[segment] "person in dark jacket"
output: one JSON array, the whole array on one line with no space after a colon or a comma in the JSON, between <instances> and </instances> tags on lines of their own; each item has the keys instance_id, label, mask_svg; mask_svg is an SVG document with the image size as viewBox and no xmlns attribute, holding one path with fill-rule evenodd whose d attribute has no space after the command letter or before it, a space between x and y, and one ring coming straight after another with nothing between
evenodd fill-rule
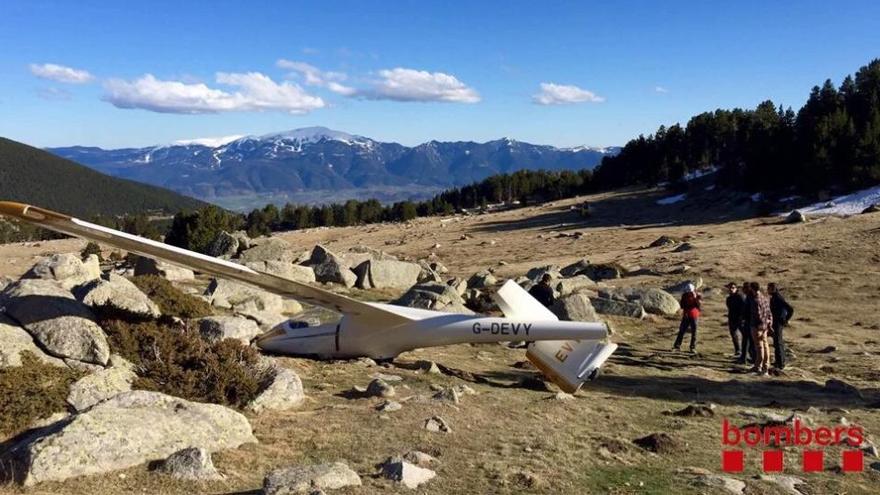
<instances>
[{"instance_id":1,"label":"person in dark jacket","mask_svg":"<svg viewBox=\"0 0 880 495\"><path fill-rule=\"evenodd\" d=\"M773 323L773 319L768 295L761 290L761 286L756 282L749 283L749 291L747 295L747 302L749 310L749 324L756 353L755 367L751 370L762 376L767 376L769 369L769 353L768 334L772 331Z\"/></svg>"},{"instance_id":2,"label":"person in dark jacket","mask_svg":"<svg viewBox=\"0 0 880 495\"><path fill-rule=\"evenodd\" d=\"M767 289L770 299L770 306L773 317L773 332L774 362L773 366L778 369L784 369L785 363L785 346L783 330L793 316L794 312L794 308L788 303L779 291L776 283L769 283Z\"/></svg>"},{"instance_id":3,"label":"person in dark jacket","mask_svg":"<svg viewBox=\"0 0 880 495\"><path fill-rule=\"evenodd\" d=\"M554 289L550 286L551 279L552 279L550 274L545 273L539 283L535 285L529 290L529 294L546 307L551 307L555 301Z\"/></svg>"},{"instance_id":4,"label":"person in dark jacket","mask_svg":"<svg viewBox=\"0 0 880 495\"><path fill-rule=\"evenodd\" d=\"M741 353L737 361L738 364L746 364L747 362L754 365L755 359L755 349L749 325L750 305L752 301L749 297L750 288L748 283L743 283L740 293L743 298L743 303L740 324L740 330L742 335L741 346L740 344Z\"/></svg>"},{"instance_id":5,"label":"person in dark jacket","mask_svg":"<svg viewBox=\"0 0 880 495\"><path fill-rule=\"evenodd\" d=\"M745 298L739 291L737 285L732 282L727 285L729 294L726 300L728 327L733 344L734 350L734 356L739 357L740 353L740 344L742 337L742 322L744 314Z\"/></svg>"},{"instance_id":6,"label":"person in dark jacket","mask_svg":"<svg viewBox=\"0 0 880 495\"><path fill-rule=\"evenodd\" d=\"M682 319L680 325L679 331L674 343L673 350L679 350L686 331L691 333L690 347L690 352L695 352L696 343L697 323L700 315L701 303L701 297L695 291L695 286L689 283L685 292L682 296L680 302L680 306L682 310Z\"/></svg>"}]
</instances>

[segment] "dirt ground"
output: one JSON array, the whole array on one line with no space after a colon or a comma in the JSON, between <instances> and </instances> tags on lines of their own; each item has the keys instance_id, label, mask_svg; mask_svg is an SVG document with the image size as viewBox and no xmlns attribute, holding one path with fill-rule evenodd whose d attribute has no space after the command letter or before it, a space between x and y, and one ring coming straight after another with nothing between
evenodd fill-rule
<instances>
[{"instance_id":1,"label":"dirt ground","mask_svg":"<svg viewBox=\"0 0 880 495\"><path fill-rule=\"evenodd\" d=\"M516 384L536 372L514 365L524 360L524 351L499 345L462 345L408 352L386 368L366 366L357 362L331 363L291 358L277 358L302 376L309 400L300 409L250 417L259 443L214 455L214 463L227 479L203 484L174 481L140 466L121 472L22 489L9 485L0 493L250 493L259 490L263 476L271 469L298 463L344 460L362 475L365 486L333 493L407 493L411 491L376 476L376 465L389 456L416 448L439 457L438 476L415 493L722 493L697 483L699 470L720 474L722 419L741 426L753 422L746 413L802 414L818 426L861 425L871 441L880 443L880 303L880 215L811 219L807 223L784 225L776 218L744 218L745 207L730 198L657 206L661 192L619 192L574 199L543 206L477 216L420 219L406 224L311 230L279 234L302 250L321 242L338 253L362 244L415 260L433 254L450 269L450 275L466 276L492 266L501 277L515 277L536 266L569 263L584 258L662 274L625 277L615 284L659 287L701 276L705 287L697 356L669 351L679 322L675 318L611 319L620 348L595 382L588 383L571 401L554 400L555 391L535 391ZM758 377L731 362L732 347L725 323L723 284L750 280L779 283L797 315L785 334L793 356L782 376ZM824 473L801 473L799 447L785 448L785 473L805 481L796 487L804 494L880 492L880 459L866 454L864 473L840 473L840 447L827 449ZM19 276L38 255L79 250L85 243L67 240L0 246L0 275ZM377 413L378 399L351 399L344 393L355 385L366 385L376 372L402 376L396 387L402 411ZM746 493L794 493L761 479L761 450L746 448L746 472L731 476L747 483ZM454 405L431 400L431 385L468 385L477 392ZM668 434L677 444L670 453L654 454L633 445L632 440L658 431ZM714 417L680 417L662 414L700 401L717 404ZM646 247L661 234L686 239L694 248L685 252ZM450 374L427 374L407 368L405 364L425 359L461 372ZM426 432L421 426L432 415L442 416L453 430L447 434ZM828 379L845 380L862 394L836 392L825 386ZM591 205L592 217L585 219L570 208L587 200ZM580 238L558 234L583 232ZM668 273L689 266L685 274ZM376 297L355 291L355 297Z\"/></svg>"}]
</instances>

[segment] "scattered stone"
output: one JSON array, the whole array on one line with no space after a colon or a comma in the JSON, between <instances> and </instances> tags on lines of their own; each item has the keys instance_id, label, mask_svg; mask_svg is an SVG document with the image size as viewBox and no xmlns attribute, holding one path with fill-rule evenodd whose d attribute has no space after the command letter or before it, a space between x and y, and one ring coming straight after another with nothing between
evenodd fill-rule
<instances>
[{"instance_id":1,"label":"scattered stone","mask_svg":"<svg viewBox=\"0 0 880 495\"><path fill-rule=\"evenodd\" d=\"M477 289L483 289L491 287L497 284L498 282L497 278L488 270L485 270L478 272L471 276L467 283L468 288Z\"/></svg>"},{"instance_id":2,"label":"scattered stone","mask_svg":"<svg viewBox=\"0 0 880 495\"><path fill-rule=\"evenodd\" d=\"M393 304L410 307L455 313L466 314L473 314L473 312L465 306L465 302L455 289L446 284L435 282L426 282L412 287L403 295L397 300Z\"/></svg>"},{"instance_id":3,"label":"scattered stone","mask_svg":"<svg viewBox=\"0 0 880 495\"><path fill-rule=\"evenodd\" d=\"M726 493L734 495L742 495L746 487L745 482L730 477L712 474L699 475L695 480L695 484L713 489L713 493Z\"/></svg>"},{"instance_id":4,"label":"scattered stone","mask_svg":"<svg viewBox=\"0 0 880 495\"><path fill-rule=\"evenodd\" d=\"M803 213L798 210L794 210L786 217L785 222L790 224L797 223L802 223L807 221L806 217Z\"/></svg>"},{"instance_id":5,"label":"scattered stone","mask_svg":"<svg viewBox=\"0 0 880 495\"><path fill-rule=\"evenodd\" d=\"M127 279L114 273L109 273L106 277L97 279L75 289L74 293L81 302L93 308L106 308L142 318L157 318L162 315L157 305L133 283Z\"/></svg>"},{"instance_id":6,"label":"scattered stone","mask_svg":"<svg viewBox=\"0 0 880 495\"><path fill-rule=\"evenodd\" d=\"M263 494L268 495L311 494L318 490L334 490L350 486L361 486L362 482L359 475L346 464L341 462L322 464L297 466L273 470L263 480Z\"/></svg>"},{"instance_id":7,"label":"scattered stone","mask_svg":"<svg viewBox=\"0 0 880 495\"><path fill-rule=\"evenodd\" d=\"M396 401L390 400L385 400L376 407L377 410L381 412L394 412L402 409L402 404Z\"/></svg>"},{"instance_id":8,"label":"scattered stone","mask_svg":"<svg viewBox=\"0 0 880 495\"><path fill-rule=\"evenodd\" d=\"M679 243L679 240L669 236L663 235L657 239L650 244L649 243L649 247L663 247L675 245Z\"/></svg>"},{"instance_id":9,"label":"scattered stone","mask_svg":"<svg viewBox=\"0 0 880 495\"><path fill-rule=\"evenodd\" d=\"M444 419L438 416L433 416L426 420L424 426L425 429L430 432L435 432L450 433L453 431L451 429Z\"/></svg>"},{"instance_id":10,"label":"scattered stone","mask_svg":"<svg viewBox=\"0 0 880 495\"><path fill-rule=\"evenodd\" d=\"M62 287L59 282L53 280L23 279L7 287L0 298L6 306L6 314L27 330L40 346L53 356L61 358L69 358L94 364L105 365L109 357L109 346L103 330L95 323L95 318L89 308L77 301L70 292Z\"/></svg>"},{"instance_id":11,"label":"scattered stone","mask_svg":"<svg viewBox=\"0 0 880 495\"><path fill-rule=\"evenodd\" d=\"M414 489L432 479L437 475L434 471L409 462L400 457L391 457L382 464L382 476L388 479L398 482L411 489Z\"/></svg>"},{"instance_id":12,"label":"scattered stone","mask_svg":"<svg viewBox=\"0 0 880 495\"><path fill-rule=\"evenodd\" d=\"M421 371L427 374L441 374L442 372L436 363L432 361L424 360L419 360L414 363L416 369Z\"/></svg>"},{"instance_id":13,"label":"scattered stone","mask_svg":"<svg viewBox=\"0 0 880 495\"><path fill-rule=\"evenodd\" d=\"M195 275L192 270L182 267L175 266L165 262L152 259L147 257L139 256L135 264L134 271L134 276L149 275L154 275L162 277L173 282L191 281L195 279Z\"/></svg>"},{"instance_id":14,"label":"scattered stone","mask_svg":"<svg viewBox=\"0 0 880 495\"><path fill-rule=\"evenodd\" d=\"M423 452L413 450L415 451L410 451L403 455L403 460L404 460L420 467L427 468L437 465L439 462L435 457Z\"/></svg>"},{"instance_id":15,"label":"scattered stone","mask_svg":"<svg viewBox=\"0 0 880 495\"><path fill-rule=\"evenodd\" d=\"M247 405L246 409L258 413L269 410L274 411L285 410L299 406L305 399L304 389L300 378L294 370L276 365L269 357L263 362L272 362L267 373L271 376L268 386L255 398Z\"/></svg>"},{"instance_id":16,"label":"scattered stone","mask_svg":"<svg viewBox=\"0 0 880 495\"><path fill-rule=\"evenodd\" d=\"M10 448L0 455L0 461L11 467L14 479L27 486L46 481L61 481L74 477L124 469L155 459L160 459L189 446L198 445L210 451L235 448L244 443L256 442L248 420L241 414L221 405L191 402L156 392L132 391L119 394L76 415L70 420L55 424L22 437Z\"/></svg>"},{"instance_id":17,"label":"scattered stone","mask_svg":"<svg viewBox=\"0 0 880 495\"><path fill-rule=\"evenodd\" d=\"M201 319L199 326L199 330L202 337L209 342L214 342L225 339L237 339L246 345L250 344L251 340L259 335L261 331L257 323L252 320L243 317L231 316L211 316Z\"/></svg>"},{"instance_id":18,"label":"scattered stone","mask_svg":"<svg viewBox=\"0 0 880 495\"><path fill-rule=\"evenodd\" d=\"M114 356L115 361L119 364L87 375L72 384L66 402L77 411L83 411L94 405L121 393L130 391L133 382L137 377L131 364L126 362L120 356Z\"/></svg>"},{"instance_id":19,"label":"scattered stone","mask_svg":"<svg viewBox=\"0 0 880 495\"><path fill-rule=\"evenodd\" d=\"M593 322L601 320L593 306L589 296L583 293L575 293L556 300L550 309L560 320Z\"/></svg>"},{"instance_id":20,"label":"scattered stone","mask_svg":"<svg viewBox=\"0 0 880 495\"><path fill-rule=\"evenodd\" d=\"M564 392L560 391L555 394L552 398L555 400L564 401L568 401L573 400L575 399L574 395Z\"/></svg>"},{"instance_id":21,"label":"scattered stone","mask_svg":"<svg viewBox=\"0 0 880 495\"><path fill-rule=\"evenodd\" d=\"M34 279L53 280L59 282L63 288L70 289L78 285L100 278L101 272L98 257L91 254L84 263L78 255L69 253L67 254L57 254L41 259L27 272L23 275L21 279Z\"/></svg>"},{"instance_id":22,"label":"scattered stone","mask_svg":"<svg viewBox=\"0 0 880 495\"><path fill-rule=\"evenodd\" d=\"M380 288L388 288L405 289L413 286L418 282L423 270L420 265L403 261L391 260L366 260L354 269L356 276L356 286L361 289Z\"/></svg>"},{"instance_id":23,"label":"scattered stone","mask_svg":"<svg viewBox=\"0 0 880 495\"><path fill-rule=\"evenodd\" d=\"M666 414L682 417L714 417L714 404L707 405L701 404L697 404L695 405L689 405L680 410L672 412L663 412Z\"/></svg>"},{"instance_id":24,"label":"scattered stone","mask_svg":"<svg viewBox=\"0 0 880 495\"><path fill-rule=\"evenodd\" d=\"M178 451L167 457L160 465L158 470L163 473L178 479L200 481L209 481L218 480L223 478L213 464L210 452L202 448L190 447Z\"/></svg>"},{"instance_id":25,"label":"scattered stone","mask_svg":"<svg viewBox=\"0 0 880 495\"><path fill-rule=\"evenodd\" d=\"M591 264L587 258L584 258L564 267L559 271L562 277L574 277L583 274L588 268Z\"/></svg>"},{"instance_id":26,"label":"scattered stone","mask_svg":"<svg viewBox=\"0 0 880 495\"><path fill-rule=\"evenodd\" d=\"M565 278L558 281L555 288L559 295L563 296L581 291L585 289L594 289L597 284L591 279L585 275L576 275L569 278Z\"/></svg>"},{"instance_id":27,"label":"scattered stone","mask_svg":"<svg viewBox=\"0 0 880 495\"><path fill-rule=\"evenodd\" d=\"M875 213L880 212L880 203L876 203L871 205L864 209L861 213L864 214Z\"/></svg>"},{"instance_id":28,"label":"scattered stone","mask_svg":"<svg viewBox=\"0 0 880 495\"><path fill-rule=\"evenodd\" d=\"M784 490L788 495L803 495L806 493L801 491L797 488L798 485L805 484L804 480L793 476L781 475L769 475L763 474L758 477L759 480L769 482L775 484Z\"/></svg>"},{"instance_id":29,"label":"scattered stone","mask_svg":"<svg viewBox=\"0 0 880 495\"><path fill-rule=\"evenodd\" d=\"M696 248L690 243L686 242L684 243L683 243L673 250L673 252L677 253L690 251Z\"/></svg>"},{"instance_id":30,"label":"scattered stone","mask_svg":"<svg viewBox=\"0 0 880 495\"><path fill-rule=\"evenodd\" d=\"M394 397L396 394L395 388L382 379L373 379L368 385L364 394L368 397L376 397L387 398Z\"/></svg>"},{"instance_id":31,"label":"scattered stone","mask_svg":"<svg viewBox=\"0 0 880 495\"><path fill-rule=\"evenodd\" d=\"M679 442L665 433L661 432L659 433L653 433L646 436L633 440L633 443L644 449L655 453L666 454L675 452L681 449Z\"/></svg>"},{"instance_id":32,"label":"scattered stone","mask_svg":"<svg viewBox=\"0 0 880 495\"><path fill-rule=\"evenodd\" d=\"M590 298L593 307L598 314L603 314L630 317L632 318L641 319L645 317L646 313L642 305L638 303L620 301L602 298Z\"/></svg>"},{"instance_id":33,"label":"scattered stone","mask_svg":"<svg viewBox=\"0 0 880 495\"><path fill-rule=\"evenodd\" d=\"M44 352L35 344L33 339L29 333L1 314L0 315L0 369L11 367L22 366L22 353L29 352L43 363L52 365L58 367L66 367L63 360L50 356Z\"/></svg>"}]
</instances>

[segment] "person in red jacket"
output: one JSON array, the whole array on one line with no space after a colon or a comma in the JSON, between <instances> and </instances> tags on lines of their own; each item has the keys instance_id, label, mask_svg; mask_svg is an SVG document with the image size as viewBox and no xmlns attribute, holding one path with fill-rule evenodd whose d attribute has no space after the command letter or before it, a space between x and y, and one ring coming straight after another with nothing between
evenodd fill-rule
<instances>
[{"instance_id":1,"label":"person in red jacket","mask_svg":"<svg viewBox=\"0 0 880 495\"><path fill-rule=\"evenodd\" d=\"M685 334L688 330L691 334L690 347L690 352L695 352L696 343L697 323L700 316L701 302L701 296L695 292L695 286L689 283L680 301L680 306L682 310L682 318L678 334L672 350L679 350Z\"/></svg>"}]
</instances>

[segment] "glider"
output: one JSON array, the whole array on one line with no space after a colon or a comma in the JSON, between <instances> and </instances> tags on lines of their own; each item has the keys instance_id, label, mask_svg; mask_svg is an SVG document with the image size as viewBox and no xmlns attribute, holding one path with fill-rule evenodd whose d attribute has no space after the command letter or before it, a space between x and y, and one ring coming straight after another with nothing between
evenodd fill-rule
<instances>
[{"instance_id":1,"label":"glider","mask_svg":"<svg viewBox=\"0 0 880 495\"><path fill-rule=\"evenodd\" d=\"M493 297L506 317L452 314L443 312L360 301L303 283L259 271L234 263L122 232L34 206L11 202L0 202L0 214L65 234L108 245L140 255L165 261L213 276L229 279L335 311L343 315L339 321L310 327L299 321L286 321L257 339L257 347L269 352L332 359L366 357L377 359L390 359L405 351L417 348L465 343L481 343L507 341L528 341L527 358L544 374L566 392L573 393L586 381L595 377L599 369L618 346L608 341L608 331L604 323L562 321L513 281L506 282Z\"/></svg>"}]
</instances>

